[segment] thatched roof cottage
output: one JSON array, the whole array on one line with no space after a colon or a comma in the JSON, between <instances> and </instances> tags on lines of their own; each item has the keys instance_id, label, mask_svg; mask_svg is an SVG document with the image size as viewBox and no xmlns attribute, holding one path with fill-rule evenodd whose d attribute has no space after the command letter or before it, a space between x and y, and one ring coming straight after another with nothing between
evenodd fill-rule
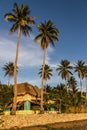
<instances>
[{"instance_id":1,"label":"thatched roof cottage","mask_svg":"<svg viewBox=\"0 0 87 130\"><path fill-rule=\"evenodd\" d=\"M26 82L18 84L17 85L17 110L26 110L35 109L39 109L40 105L40 100L41 90L36 86L34 86ZM8 106L13 106L11 104Z\"/></svg>"}]
</instances>

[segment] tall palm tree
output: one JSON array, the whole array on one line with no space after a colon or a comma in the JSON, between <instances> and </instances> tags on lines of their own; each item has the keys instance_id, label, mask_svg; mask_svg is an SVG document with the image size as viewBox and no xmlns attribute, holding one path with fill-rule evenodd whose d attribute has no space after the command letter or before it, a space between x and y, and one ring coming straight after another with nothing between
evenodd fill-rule
<instances>
[{"instance_id":1,"label":"tall palm tree","mask_svg":"<svg viewBox=\"0 0 87 130\"><path fill-rule=\"evenodd\" d=\"M10 78L13 77L14 73L14 63L13 62L9 62L5 64L3 68L4 72L5 72L5 76L8 76L8 87L10 84ZM16 69L17 73L18 71L18 66Z\"/></svg>"},{"instance_id":2,"label":"tall palm tree","mask_svg":"<svg viewBox=\"0 0 87 130\"><path fill-rule=\"evenodd\" d=\"M46 64L45 63L44 70L44 75L43 80L44 78L44 85L47 85L46 84L46 81L51 78L52 74L52 70L53 71L50 67L51 66L49 66ZM40 70L38 74L40 75L41 78L42 76L43 64L42 67L41 66ZM46 90L45 87L45 86L44 86L45 91Z\"/></svg>"},{"instance_id":3,"label":"tall palm tree","mask_svg":"<svg viewBox=\"0 0 87 130\"><path fill-rule=\"evenodd\" d=\"M83 74L84 70L85 62L81 60L78 60L76 64L74 66L75 72L79 73L78 74L79 79L80 77L80 90L82 96L82 80L84 75Z\"/></svg>"},{"instance_id":4,"label":"tall palm tree","mask_svg":"<svg viewBox=\"0 0 87 130\"><path fill-rule=\"evenodd\" d=\"M62 79L65 79L66 83L66 88L68 92L67 80L68 82L70 75L72 75L71 69L72 71L72 66L71 66L69 61L66 59L65 60L61 60L60 66L59 64L56 70L58 73L58 75L61 75Z\"/></svg>"},{"instance_id":5,"label":"tall palm tree","mask_svg":"<svg viewBox=\"0 0 87 130\"><path fill-rule=\"evenodd\" d=\"M43 111L44 110L43 105L43 95L44 81L44 69L46 57L46 50L50 43L53 47L54 46L54 42L57 41L58 41L58 37L57 37L59 32L57 28L55 27L53 22L50 20L48 21L44 21L46 22L42 23L38 26L37 26L39 33L35 38L35 42L39 41L40 43L40 45L44 52L43 59L43 65L42 74L42 78L41 85L42 83L41 96L41 111Z\"/></svg>"},{"instance_id":6,"label":"tall palm tree","mask_svg":"<svg viewBox=\"0 0 87 130\"><path fill-rule=\"evenodd\" d=\"M16 53L14 65L14 91L13 89L14 93L13 104L11 114L14 115L16 114L16 102L17 98L16 100L17 96L17 80L16 71L18 59L18 55L20 42L21 33L25 36L29 36L29 34L32 30L31 26L30 25L35 23L34 21L34 17L30 16L31 10L30 12L30 8L26 5L23 5L23 4L20 6L17 5L17 3L14 3L12 11L12 13L9 13L5 14L4 18L6 18L4 19L10 22L13 22L13 24L10 30L10 33L14 33L17 29L18 31L18 37L16 49Z\"/></svg>"}]
</instances>

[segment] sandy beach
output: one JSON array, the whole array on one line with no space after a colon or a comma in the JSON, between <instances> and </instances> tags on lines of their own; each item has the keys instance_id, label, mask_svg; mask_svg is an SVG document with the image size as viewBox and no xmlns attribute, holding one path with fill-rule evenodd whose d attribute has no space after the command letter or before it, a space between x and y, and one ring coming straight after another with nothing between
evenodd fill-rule
<instances>
[{"instance_id":1,"label":"sandy beach","mask_svg":"<svg viewBox=\"0 0 87 130\"><path fill-rule=\"evenodd\" d=\"M31 114L21 115L17 115L13 116L9 115L0 116L0 130L8 130L6 129L11 130L16 130L14 129L19 130L51 130L48 128L52 128L51 127L59 130L59 129L63 130L61 129L79 130L83 129L84 127L84 130L87 130L87 113L73 114L62 114L50 113L46 113L44 114Z\"/></svg>"}]
</instances>

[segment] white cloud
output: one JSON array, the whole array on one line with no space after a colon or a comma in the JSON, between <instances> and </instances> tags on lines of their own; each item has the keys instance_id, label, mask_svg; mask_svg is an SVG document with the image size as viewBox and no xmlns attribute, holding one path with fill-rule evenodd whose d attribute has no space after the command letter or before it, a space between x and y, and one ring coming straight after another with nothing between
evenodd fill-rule
<instances>
[{"instance_id":1,"label":"white cloud","mask_svg":"<svg viewBox=\"0 0 87 130\"><path fill-rule=\"evenodd\" d=\"M27 38L21 37L19 52L18 65L23 69L19 69L19 71L23 71L22 75L19 74L18 77L18 83L21 82L28 82L34 85L42 86L41 85L41 79L37 76L36 78L35 73L35 68L37 69L42 65L43 61L43 51L40 47L39 43L34 43L34 37L32 34L30 38ZM15 57L16 45L17 41L17 37L16 35L12 36L2 35L4 36L0 36L0 65L2 68L4 64L10 61L13 61L14 62ZM53 68L55 65L50 63L51 59L50 59L49 55L52 51L53 54L54 48L49 47L47 48L46 63L47 64L48 64L52 66ZM57 81L55 77L55 75L53 80L53 77L51 81L48 82L52 83L53 81L53 83ZM4 80L6 81L3 81L3 76L1 80L4 82L7 82L7 76ZM27 68L29 69L27 70L31 69L31 73L27 72L29 71L26 72ZM11 80L11 83L13 83L13 77ZM29 76L29 80L28 78ZM3 73L4 75L4 72Z\"/></svg>"},{"instance_id":2,"label":"white cloud","mask_svg":"<svg viewBox=\"0 0 87 130\"><path fill-rule=\"evenodd\" d=\"M14 42L13 42L9 40L4 38L3 40L0 36L0 60L3 61L13 60L14 58L15 51L15 47Z\"/></svg>"},{"instance_id":3,"label":"white cloud","mask_svg":"<svg viewBox=\"0 0 87 130\"><path fill-rule=\"evenodd\" d=\"M41 85L41 79L39 78L34 78L36 77L29 79L31 78L25 77L27 78L23 77L18 77L18 83L27 82L33 85L37 85L40 89Z\"/></svg>"},{"instance_id":4,"label":"white cloud","mask_svg":"<svg viewBox=\"0 0 87 130\"><path fill-rule=\"evenodd\" d=\"M27 38L27 39L23 37L22 36L19 50L19 54L18 65L22 66L23 67L32 66L30 67L37 66L38 66L42 64L43 56L43 50L39 47L39 43L34 43L33 38L35 36L31 36L31 38ZM0 39L0 60L5 63L5 62L14 61L15 57L16 45L16 40L12 39L13 38L9 39L9 37L0 37L1 41ZM48 51L49 53L53 51L53 50L50 46L47 50L46 64L47 63L49 63L50 59L48 55Z\"/></svg>"},{"instance_id":5,"label":"white cloud","mask_svg":"<svg viewBox=\"0 0 87 130\"><path fill-rule=\"evenodd\" d=\"M19 78L18 76L18 83L20 83L24 81L25 82L27 82L33 85L38 85L36 86L41 87L41 78L37 76L38 77L32 77L34 78L29 77L28 79L28 77L24 77L20 76ZM65 83L64 79L63 81L61 77L56 74L55 73L55 72L53 72L54 74L53 75L50 80L47 80L46 84L48 84L52 86L62 83Z\"/></svg>"}]
</instances>

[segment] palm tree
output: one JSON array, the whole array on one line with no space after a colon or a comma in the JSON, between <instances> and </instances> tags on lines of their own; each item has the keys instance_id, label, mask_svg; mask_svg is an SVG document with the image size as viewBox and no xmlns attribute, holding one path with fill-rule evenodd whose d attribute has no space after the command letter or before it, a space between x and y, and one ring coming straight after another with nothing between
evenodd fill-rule
<instances>
[{"instance_id":1,"label":"palm tree","mask_svg":"<svg viewBox=\"0 0 87 130\"><path fill-rule=\"evenodd\" d=\"M16 102L17 98L16 100L17 96L17 80L16 71L18 59L18 55L20 42L21 33L25 36L29 36L29 34L32 30L31 26L30 25L30 24L34 24L35 23L34 21L34 17L30 16L29 16L31 12L28 6L27 5L23 5L23 3L20 7L16 4L18 3L14 3L12 11L14 13L9 13L5 14L4 18L6 18L4 19L10 22L13 22L13 24L10 30L10 33L14 33L17 29L18 31L18 37L16 49L16 53L14 65L14 91L13 89L14 93L13 104L11 114L14 115L16 114Z\"/></svg>"},{"instance_id":2,"label":"palm tree","mask_svg":"<svg viewBox=\"0 0 87 130\"><path fill-rule=\"evenodd\" d=\"M67 80L68 81L71 74L72 76L71 68L72 70L72 65L71 67L70 63L66 58L65 60L61 60L60 66L59 64L56 70L58 73L58 75L61 75L62 79L65 79L66 83L66 88L68 92Z\"/></svg>"},{"instance_id":3,"label":"palm tree","mask_svg":"<svg viewBox=\"0 0 87 130\"><path fill-rule=\"evenodd\" d=\"M76 80L72 75L68 81L69 87L70 92L69 90L69 96L70 106L73 106L75 109L76 110L78 99L78 94L77 81Z\"/></svg>"},{"instance_id":4,"label":"palm tree","mask_svg":"<svg viewBox=\"0 0 87 130\"><path fill-rule=\"evenodd\" d=\"M68 81L69 86L70 90L72 90L73 95L74 94L77 93L78 90L77 85L77 81L76 80L72 75Z\"/></svg>"},{"instance_id":5,"label":"palm tree","mask_svg":"<svg viewBox=\"0 0 87 130\"><path fill-rule=\"evenodd\" d=\"M58 41L58 37L57 37L59 32L57 28L56 28L51 20L48 21L44 21L46 22L42 23L38 26L37 26L39 33L35 38L35 42L40 41L40 45L44 52L43 59L43 65L42 74L42 78L41 85L42 83L41 96L41 111L45 110L43 108L43 95L44 81L44 69L46 57L46 50L50 43L53 47L54 45L54 41Z\"/></svg>"},{"instance_id":6,"label":"palm tree","mask_svg":"<svg viewBox=\"0 0 87 130\"><path fill-rule=\"evenodd\" d=\"M46 85L46 81L51 78L52 75L52 72L53 70L50 68L50 66L48 66L46 63L44 67L44 76L43 79L44 79L44 85ZM42 67L40 68L40 70L38 74L40 75L40 77L42 77L43 64ZM46 88L44 88L46 92ZM44 86L44 87L46 87Z\"/></svg>"},{"instance_id":7,"label":"palm tree","mask_svg":"<svg viewBox=\"0 0 87 130\"><path fill-rule=\"evenodd\" d=\"M75 72L79 73L78 74L79 79L80 77L80 90L82 96L82 80L84 75L83 74L84 70L85 62L81 60L78 60L76 64L74 66Z\"/></svg>"},{"instance_id":8,"label":"palm tree","mask_svg":"<svg viewBox=\"0 0 87 130\"><path fill-rule=\"evenodd\" d=\"M14 63L12 62L8 62L10 63L6 63L3 68L4 72L5 72L5 76L8 76L8 87L10 84L10 78L13 77L14 73ZM18 71L18 66L16 69L17 73Z\"/></svg>"}]
</instances>

